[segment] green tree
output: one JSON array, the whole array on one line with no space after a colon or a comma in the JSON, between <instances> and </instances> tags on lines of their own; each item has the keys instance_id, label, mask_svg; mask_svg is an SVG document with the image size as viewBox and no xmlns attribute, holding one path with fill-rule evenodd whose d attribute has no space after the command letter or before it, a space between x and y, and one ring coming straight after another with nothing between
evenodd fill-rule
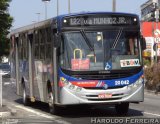
<instances>
[{"instance_id":1,"label":"green tree","mask_svg":"<svg viewBox=\"0 0 160 124\"><path fill-rule=\"evenodd\" d=\"M7 36L9 32L9 30L12 25L13 18L11 17L8 10L9 6L9 2L11 2L11 0L0 0L0 58L5 55L7 55L5 56L9 55L9 38L8 40Z\"/></svg>"}]
</instances>

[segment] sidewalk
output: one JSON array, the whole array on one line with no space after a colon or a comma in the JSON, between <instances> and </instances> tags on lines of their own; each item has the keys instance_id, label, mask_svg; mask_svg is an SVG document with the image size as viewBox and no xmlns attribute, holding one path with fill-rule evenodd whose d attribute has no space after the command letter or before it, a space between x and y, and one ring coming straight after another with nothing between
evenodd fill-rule
<instances>
[{"instance_id":1,"label":"sidewalk","mask_svg":"<svg viewBox=\"0 0 160 124\"><path fill-rule=\"evenodd\" d=\"M3 118L11 117L15 115L16 114L16 110L12 107L8 105L10 104L6 104L8 103L4 100L3 101L3 105L4 106L0 107L0 119Z\"/></svg>"},{"instance_id":2,"label":"sidewalk","mask_svg":"<svg viewBox=\"0 0 160 124\"><path fill-rule=\"evenodd\" d=\"M156 95L160 95L160 92L157 92L153 90L144 89L144 92L150 93Z\"/></svg>"},{"instance_id":3,"label":"sidewalk","mask_svg":"<svg viewBox=\"0 0 160 124\"><path fill-rule=\"evenodd\" d=\"M2 105L4 106L0 107L0 118L3 118L11 116L11 111L6 105Z\"/></svg>"}]
</instances>

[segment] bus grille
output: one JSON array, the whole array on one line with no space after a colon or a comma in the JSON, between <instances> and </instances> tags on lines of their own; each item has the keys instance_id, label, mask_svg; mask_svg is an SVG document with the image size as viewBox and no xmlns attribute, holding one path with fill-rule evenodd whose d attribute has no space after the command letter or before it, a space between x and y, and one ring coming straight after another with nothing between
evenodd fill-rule
<instances>
[{"instance_id":1,"label":"bus grille","mask_svg":"<svg viewBox=\"0 0 160 124\"><path fill-rule=\"evenodd\" d=\"M115 74L97 74L99 75L95 74L85 74L75 75L71 75L74 76L76 78L86 79L93 80L99 80L114 79L123 78L128 77L134 75L134 73L117 73Z\"/></svg>"},{"instance_id":2,"label":"bus grille","mask_svg":"<svg viewBox=\"0 0 160 124\"><path fill-rule=\"evenodd\" d=\"M83 87L84 89L95 90L104 90L104 87ZM126 87L124 86L117 86L115 87L108 87L107 90L110 89L116 89Z\"/></svg>"},{"instance_id":3,"label":"bus grille","mask_svg":"<svg viewBox=\"0 0 160 124\"><path fill-rule=\"evenodd\" d=\"M124 70L119 70L103 71L70 71L62 69L63 73L67 74L68 75L79 79L90 80L105 80L116 79L129 77L134 75L138 73L142 70L142 67L137 67L139 68Z\"/></svg>"}]
</instances>

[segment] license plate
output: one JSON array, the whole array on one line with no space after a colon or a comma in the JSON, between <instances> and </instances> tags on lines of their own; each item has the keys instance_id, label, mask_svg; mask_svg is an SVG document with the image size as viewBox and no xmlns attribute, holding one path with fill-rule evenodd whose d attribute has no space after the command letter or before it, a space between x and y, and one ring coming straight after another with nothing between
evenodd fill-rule
<instances>
[{"instance_id":1,"label":"license plate","mask_svg":"<svg viewBox=\"0 0 160 124\"><path fill-rule=\"evenodd\" d=\"M112 96L112 94L100 94L99 93L98 98L111 98Z\"/></svg>"}]
</instances>

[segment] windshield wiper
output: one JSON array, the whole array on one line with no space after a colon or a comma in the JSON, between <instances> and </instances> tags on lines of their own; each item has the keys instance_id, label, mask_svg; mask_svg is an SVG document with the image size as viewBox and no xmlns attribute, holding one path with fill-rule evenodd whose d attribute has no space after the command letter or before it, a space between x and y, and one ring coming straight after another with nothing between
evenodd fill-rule
<instances>
[{"instance_id":1,"label":"windshield wiper","mask_svg":"<svg viewBox=\"0 0 160 124\"><path fill-rule=\"evenodd\" d=\"M84 40L89 48L93 53L95 61L96 63L96 56L95 52L94 47L91 43L91 42L86 35L85 31L84 30L80 30L80 32L82 36L84 39Z\"/></svg>"},{"instance_id":2,"label":"windshield wiper","mask_svg":"<svg viewBox=\"0 0 160 124\"><path fill-rule=\"evenodd\" d=\"M88 46L90 50L94 52L94 48L91 43L87 36L86 35L84 30L80 30L80 32L85 41Z\"/></svg>"},{"instance_id":3,"label":"windshield wiper","mask_svg":"<svg viewBox=\"0 0 160 124\"><path fill-rule=\"evenodd\" d=\"M123 28L121 28L118 33L116 37L114 43L113 41L112 49L115 49L120 38L123 30Z\"/></svg>"}]
</instances>

